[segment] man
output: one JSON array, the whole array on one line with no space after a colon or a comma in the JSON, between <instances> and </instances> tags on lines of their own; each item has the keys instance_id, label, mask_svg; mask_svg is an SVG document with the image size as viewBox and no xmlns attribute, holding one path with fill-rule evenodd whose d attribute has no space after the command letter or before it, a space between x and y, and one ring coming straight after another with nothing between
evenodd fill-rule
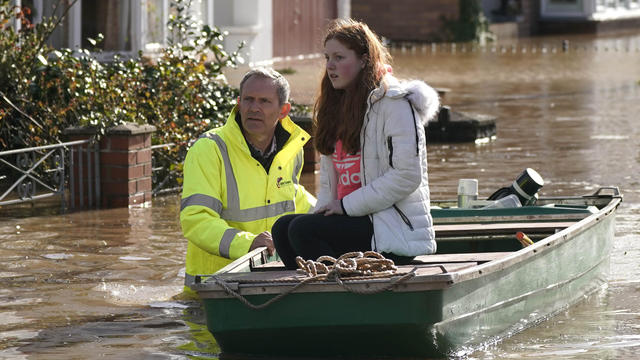
<instances>
[{"instance_id":1,"label":"man","mask_svg":"<svg viewBox=\"0 0 640 360\"><path fill-rule=\"evenodd\" d=\"M209 131L199 138L189 150L184 165L184 178L180 217L183 233L188 240L185 285L192 283L195 275L213 273L255 248L266 246L272 256L275 250L269 230L279 217L286 214L312 212L316 199L298 183L303 164L303 146L310 138L309 134L293 123L288 116L291 106L289 102L289 84L282 75L272 69L258 68L247 72L240 84L240 96L225 125Z\"/></svg>"}]
</instances>

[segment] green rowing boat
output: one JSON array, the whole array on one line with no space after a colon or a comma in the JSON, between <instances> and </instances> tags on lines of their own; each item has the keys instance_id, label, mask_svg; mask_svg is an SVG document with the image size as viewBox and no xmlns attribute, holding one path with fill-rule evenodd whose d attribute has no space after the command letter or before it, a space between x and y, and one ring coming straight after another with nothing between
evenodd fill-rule
<instances>
[{"instance_id":1,"label":"green rowing boat","mask_svg":"<svg viewBox=\"0 0 640 360\"><path fill-rule=\"evenodd\" d=\"M411 264L398 266L394 275L383 277L338 277L309 280L309 276L295 271L286 271L280 262L267 259L265 249L256 249L213 275L197 276L192 288L199 294L204 304L207 326L218 342L224 355L359 357L389 356L398 357L442 357L462 349L497 340L543 321L606 285L609 267L609 256L613 241L615 211L623 198L616 187L607 187L587 196L540 198L535 206L495 209L457 209L452 202L434 202L433 214L438 246L437 254L417 257ZM526 247L516 239L516 232L523 232L534 242Z\"/></svg>"}]
</instances>

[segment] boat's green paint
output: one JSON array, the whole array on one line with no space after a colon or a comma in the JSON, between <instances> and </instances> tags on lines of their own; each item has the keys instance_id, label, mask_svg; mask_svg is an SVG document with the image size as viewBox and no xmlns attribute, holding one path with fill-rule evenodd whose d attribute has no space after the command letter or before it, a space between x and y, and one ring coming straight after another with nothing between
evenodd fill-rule
<instances>
[{"instance_id":1,"label":"boat's green paint","mask_svg":"<svg viewBox=\"0 0 640 360\"><path fill-rule=\"evenodd\" d=\"M508 238L488 238L482 241L472 240L461 240L444 242L437 245L437 253L441 254L460 253L489 252L514 251L518 251L521 247L515 236Z\"/></svg>"},{"instance_id":2,"label":"boat's green paint","mask_svg":"<svg viewBox=\"0 0 640 360\"><path fill-rule=\"evenodd\" d=\"M514 253L514 257L504 262L491 262L456 272L457 276L451 284L440 289L403 292L401 288L372 295L360 295L348 292L294 292L264 309L258 310L251 309L234 298L203 299L209 330L214 334L224 353L276 356L348 356L365 357L382 356L405 357L441 357L463 348L506 336L539 322L560 311L606 284L614 229L614 215L619 199L613 199L607 211L589 217L578 224L540 241L534 245ZM496 242L484 241L491 251L518 250L511 241L501 240ZM275 295L248 295L247 299L254 304L263 303Z\"/></svg>"},{"instance_id":3,"label":"boat's green paint","mask_svg":"<svg viewBox=\"0 0 640 360\"><path fill-rule=\"evenodd\" d=\"M214 334L224 352L275 355L314 355L318 354L333 355L403 355L422 354L426 356L433 356L433 346L427 344L431 338L429 324L441 319L441 291L401 293L388 292L367 296L350 293L307 293L291 294L264 310L251 310L233 298L220 301L204 301L210 331ZM251 301L261 302L266 300L267 296L254 296Z\"/></svg>"}]
</instances>

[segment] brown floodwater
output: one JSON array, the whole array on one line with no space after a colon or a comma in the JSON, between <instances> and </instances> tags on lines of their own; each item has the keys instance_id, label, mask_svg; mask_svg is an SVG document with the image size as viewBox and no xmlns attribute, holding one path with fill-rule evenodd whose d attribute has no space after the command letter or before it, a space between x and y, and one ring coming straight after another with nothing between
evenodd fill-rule
<instances>
[{"instance_id":1,"label":"brown floodwater","mask_svg":"<svg viewBox=\"0 0 640 360\"><path fill-rule=\"evenodd\" d=\"M497 116L497 139L486 143L428 144L430 186L433 199L455 198L459 178L478 178L481 197L509 183L526 167L534 168L546 179L541 196L588 194L605 185L619 186L625 197L616 217L617 224L608 287L552 318L494 344L463 351L457 357L472 359L570 359L637 358L640 349L640 169L640 35L620 35L612 37L570 37L568 52L562 51L562 38L531 38L478 49L445 46L393 49L395 76L422 79L437 87L451 89L442 100L455 111L483 113ZM217 358L220 349L202 329L202 311L197 303L175 300L183 287L185 242L178 223L179 196L157 197L148 208L116 209L56 214L3 210L0 219L0 358L32 359L73 358ZM275 68L291 68L295 73L289 75L295 100L311 103L323 59L275 63ZM304 184L315 191L315 176L305 175ZM242 69L227 75L234 82Z\"/></svg>"}]
</instances>

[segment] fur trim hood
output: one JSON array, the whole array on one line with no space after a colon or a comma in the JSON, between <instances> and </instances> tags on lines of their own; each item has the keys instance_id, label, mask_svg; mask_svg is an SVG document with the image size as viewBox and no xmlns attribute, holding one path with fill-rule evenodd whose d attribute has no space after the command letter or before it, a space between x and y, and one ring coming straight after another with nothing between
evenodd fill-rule
<instances>
[{"instance_id":1,"label":"fur trim hood","mask_svg":"<svg viewBox=\"0 0 640 360\"><path fill-rule=\"evenodd\" d=\"M429 121L435 118L439 110L440 104L438 93L431 87L421 80L400 81L391 75L386 75L384 79L384 85L373 91L371 99L372 103L378 101L384 96L392 98L397 98L406 97L411 103L420 116L424 126Z\"/></svg>"}]
</instances>

